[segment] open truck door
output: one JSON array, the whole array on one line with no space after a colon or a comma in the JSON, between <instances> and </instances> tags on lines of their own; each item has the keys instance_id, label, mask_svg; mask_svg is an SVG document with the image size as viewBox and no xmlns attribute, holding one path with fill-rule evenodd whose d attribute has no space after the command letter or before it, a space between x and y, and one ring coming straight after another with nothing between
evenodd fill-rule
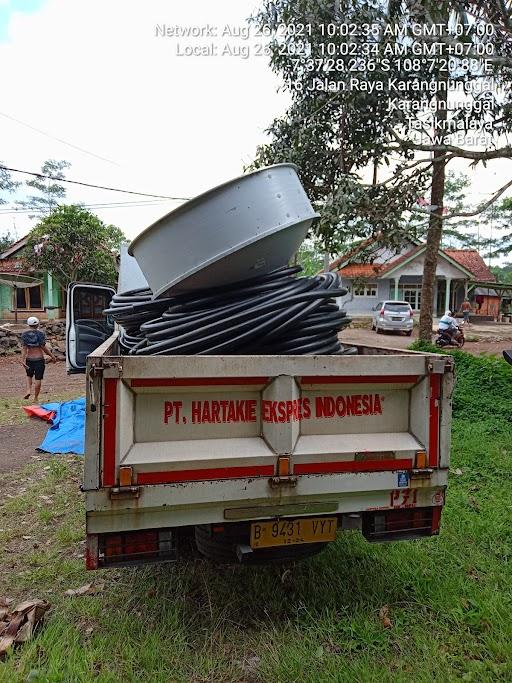
<instances>
[{"instance_id":1,"label":"open truck door","mask_svg":"<svg viewBox=\"0 0 512 683\"><path fill-rule=\"evenodd\" d=\"M106 340L114 332L114 323L112 319L103 315L103 311L108 307L115 292L114 288L104 285L92 284L76 282L69 285L67 292L66 317L66 367L68 374L85 373L87 356Z\"/></svg>"}]
</instances>

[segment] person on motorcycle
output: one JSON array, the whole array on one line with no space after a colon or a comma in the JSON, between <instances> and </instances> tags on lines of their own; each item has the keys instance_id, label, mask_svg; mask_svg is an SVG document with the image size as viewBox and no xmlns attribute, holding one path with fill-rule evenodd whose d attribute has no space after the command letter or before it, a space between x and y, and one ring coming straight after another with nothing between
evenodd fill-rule
<instances>
[{"instance_id":1,"label":"person on motorcycle","mask_svg":"<svg viewBox=\"0 0 512 683\"><path fill-rule=\"evenodd\" d=\"M453 338L454 334L458 331L458 325L456 319L452 317L452 313L450 310L446 310L443 316L439 321L439 334L445 335L449 338L450 342L457 344Z\"/></svg>"}]
</instances>

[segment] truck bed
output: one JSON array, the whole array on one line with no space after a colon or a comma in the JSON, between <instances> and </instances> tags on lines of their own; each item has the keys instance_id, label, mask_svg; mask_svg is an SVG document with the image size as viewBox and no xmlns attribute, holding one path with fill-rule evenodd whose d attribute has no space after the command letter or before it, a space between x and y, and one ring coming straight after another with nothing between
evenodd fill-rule
<instances>
[{"instance_id":1,"label":"truck bed","mask_svg":"<svg viewBox=\"0 0 512 683\"><path fill-rule=\"evenodd\" d=\"M345 515L400 508L434 508L443 506L449 459L453 366L451 357L359 346L357 356L118 356L115 335L88 357L86 452L84 480L87 512L87 533L93 538L105 533L164 528L326 513Z\"/></svg>"}]
</instances>

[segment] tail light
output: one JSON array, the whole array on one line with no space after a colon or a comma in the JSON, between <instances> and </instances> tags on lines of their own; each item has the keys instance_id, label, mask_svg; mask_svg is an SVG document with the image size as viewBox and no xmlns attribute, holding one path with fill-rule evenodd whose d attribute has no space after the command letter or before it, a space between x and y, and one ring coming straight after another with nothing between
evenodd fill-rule
<instances>
[{"instance_id":1,"label":"tail light","mask_svg":"<svg viewBox=\"0 0 512 683\"><path fill-rule=\"evenodd\" d=\"M363 534L368 541L375 542L412 539L439 534L441 507L429 507L427 508L412 508L363 513Z\"/></svg>"},{"instance_id":2,"label":"tail light","mask_svg":"<svg viewBox=\"0 0 512 683\"><path fill-rule=\"evenodd\" d=\"M380 311L380 316L382 317L384 316L385 308L383 307Z\"/></svg>"},{"instance_id":3,"label":"tail light","mask_svg":"<svg viewBox=\"0 0 512 683\"><path fill-rule=\"evenodd\" d=\"M113 566L124 566L142 563L165 561L176 559L176 553L173 544L172 532L168 529L151 529L153 530L131 531L116 533L109 533L98 536L97 557L97 563L88 562L87 567L92 569L100 567Z\"/></svg>"},{"instance_id":4,"label":"tail light","mask_svg":"<svg viewBox=\"0 0 512 683\"><path fill-rule=\"evenodd\" d=\"M410 318L413 318L413 311L411 308L409 312Z\"/></svg>"}]
</instances>

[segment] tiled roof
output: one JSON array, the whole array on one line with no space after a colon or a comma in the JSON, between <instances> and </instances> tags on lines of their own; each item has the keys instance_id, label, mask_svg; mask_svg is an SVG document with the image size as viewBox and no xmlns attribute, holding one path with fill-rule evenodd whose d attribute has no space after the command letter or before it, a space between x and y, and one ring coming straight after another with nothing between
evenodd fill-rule
<instances>
[{"instance_id":1,"label":"tiled roof","mask_svg":"<svg viewBox=\"0 0 512 683\"><path fill-rule=\"evenodd\" d=\"M417 254L424 249L425 244L418 244L406 253L383 264L363 263L365 264L350 263L339 270L341 276L349 278L382 276ZM486 265L478 251L471 249L464 250L452 249L444 249L439 252L450 258L472 274L476 280L487 282L495 282L496 278ZM344 262L353 257L362 249L375 240L370 238L351 251L341 256L330 264L330 270L335 270L339 264Z\"/></svg>"},{"instance_id":2,"label":"tiled roof","mask_svg":"<svg viewBox=\"0 0 512 683\"><path fill-rule=\"evenodd\" d=\"M19 240L10 245L5 251L0 254L0 259L3 260L14 254L25 246L29 237L27 235Z\"/></svg>"},{"instance_id":3,"label":"tiled roof","mask_svg":"<svg viewBox=\"0 0 512 683\"><path fill-rule=\"evenodd\" d=\"M11 258L13 259L0 259L0 272L6 273L27 274L23 269L21 261L18 259Z\"/></svg>"},{"instance_id":4,"label":"tiled roof","mask_svg":"<svg viewBox=\"0 0 512 683\"><path fill-rule=\"evenodd\" d=\"M382 269L381 274L383 274L399 265L403 262L410 259L412 257L417 253L424 248L425 244L419 244L409 251L395 259L392 260L385 264Z\"/></svg>"},{"instance_id":5,"label":"tiled roof","mask_svg":"<svg viewBox=\"0 0 512 683\"><path fill-rule=\"evenodd\" d=\"M342 263L346 261L365 248L374 242L376 242L376 238L372 237L362 241L359 245L342 255L329 264L329 271L336 270L338 266Z\"/></svg>"},{"instance_id":6,"label":"tiled roof","mask_svg":"<svg viewBox=\"0 0 512 683\"><path fill-rule=\"evenodd\" d=\"M471 249L464 250L450 249L445 249L444 252L473 274L476 280L483 281L495 282L496 278L486 265L478 251Z\"/></svg>"},{"instance_id":7,"label":"tiled roof","mask_svg":"<svg viewBox=\"0 0 512 683\"><path fill-rule=\"evenodd\" d=\"M341 276L349 278L365 277L374 277L379 274L379 273L382 268L381 264L349 264L338 271Z\"/></svg>"}]
</instances>

